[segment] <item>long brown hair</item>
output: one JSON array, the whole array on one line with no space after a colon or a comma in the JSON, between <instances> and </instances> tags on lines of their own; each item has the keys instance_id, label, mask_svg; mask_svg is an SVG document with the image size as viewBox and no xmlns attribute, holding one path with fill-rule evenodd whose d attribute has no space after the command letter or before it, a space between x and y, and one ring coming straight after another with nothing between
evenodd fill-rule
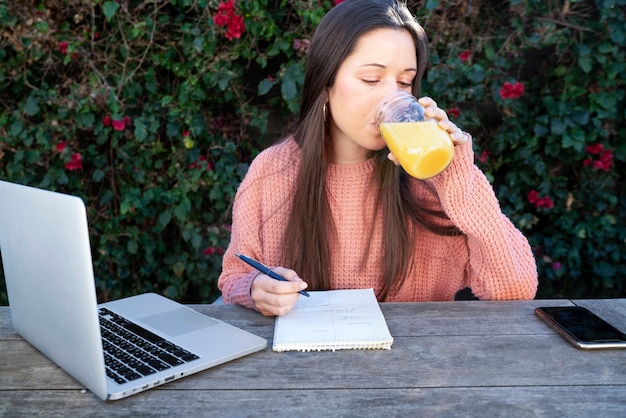
<instances>
[{"instance_id":1,"label":"long brown hair","mask_svg":"<svg viewBox=\"0 0 626 418\"><path fill-rule=\"evenodd\" d=\"M325 188L327 164L331 159L331 139L327 133L324 110L327 88L333 85L335 76L341 64L352 52L357 41L363 35L377 28L405 29L410 33L415 43L417 62L417 73L412 90L414 96L420 97L420 86L428 57L428 39L423 29L416 21L402 1L388 0L348 0L332 8L320 22L312 38L308 53L300 114L294 132L294 137L301 150L302 160L296 182L292 209L284 238L283 260L285 265L297 271L309 284L309 289L330 289L331 243L335 231ZM392 289L401 284L410 271L415 235L415 224L421 224L438 233L447 235L459 232L453 227L436 227L424 221L425 210L418 203L409 189L409 176L387 159L388 149L371 153L375 161L374 178L378 185L376 204L382 207L384 235L384 252L383 285L379 299L384 299Z\"/></svg>"}]
</instances>

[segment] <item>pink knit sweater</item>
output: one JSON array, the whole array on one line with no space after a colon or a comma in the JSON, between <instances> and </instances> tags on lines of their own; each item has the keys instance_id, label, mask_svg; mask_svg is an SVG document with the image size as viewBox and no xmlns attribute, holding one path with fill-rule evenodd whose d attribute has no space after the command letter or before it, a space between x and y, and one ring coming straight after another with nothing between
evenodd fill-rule
<instances>
[{"instance_id":1,"label":"pink knit sweater","mask_svg":"<svg viewBox=\"0 0 626 418\"><path fill-rule=\"evenodd\" d=\"M450 237L437 235L424 229L419 229L415 252L415 263L402 287L388 296L385 301L434 301L453 300L456 292L469 286L475 295L484 300L533 299L537 288L536 264L527 240L502 213L492 188L485 176L473 163L471 140L463 145L455 146L455 159L443 173L428 181L436 191L436 195L422 181L413 180L412 189L428 207L443 210L464 235ZM236 257L235 253L246 254L270 266L278 266L283 244L282 239L287 223L300 154L296 142L290 139L261 152L251 164L249 171L239 188L234 203L231 241L223 260L223 268L218 284L226 303L239 304L255 310L250 294L251 283L258 273ZM373 288L376 293L381 289L382 265L382 231L381 211L374 208L376 189L372 182L374 165L372 159L355 165L330 165L327 177L327 193L337 231L337 242L332 243L331 289ZM368 227L372 217L376 217L375 230L370 242ZM363 255L367 248L370 252L368 260L363 264Z\"/></svg>"}]
</instances>

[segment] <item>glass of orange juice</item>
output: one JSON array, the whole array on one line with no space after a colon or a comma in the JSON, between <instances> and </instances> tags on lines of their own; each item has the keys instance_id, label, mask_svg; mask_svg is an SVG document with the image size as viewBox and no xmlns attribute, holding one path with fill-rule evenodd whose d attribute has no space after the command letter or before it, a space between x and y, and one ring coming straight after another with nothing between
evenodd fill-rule
<instances>
[{"instance_id":1,"label":"glass of orange juice","mask_svg":"<svg viewBox=\"0 0 626 418\"><path fill-rule=\"evenodd\" d=\"M426 117L424 113L424 108L418 103L416 98L405 91L399 90L391 93L382 98L378 104L375 111L376 121L382 136L390 151L397 159L404 170L413 177L424 180L431 178L442 172L450 163L454 154L454 146L451 138L447 132L439 126L437 120Z\"/></svg>"}]
</instances>

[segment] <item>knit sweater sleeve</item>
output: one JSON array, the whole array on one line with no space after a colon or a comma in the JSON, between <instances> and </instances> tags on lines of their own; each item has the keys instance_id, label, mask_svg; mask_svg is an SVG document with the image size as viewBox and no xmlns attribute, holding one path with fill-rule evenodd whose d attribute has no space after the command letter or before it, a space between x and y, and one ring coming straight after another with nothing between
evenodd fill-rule
<instances>
[{"instance_id":1,"label":"knit sweater sleeve","mask_svg":"<svg viewBox=\"0 0 626 418\"><path fill-rule=\"evenodd\" d=\"M251 309L256 309L251 296L251 285L258 272L252 270L239 260L235 253L242 253L257 259L260 252L261 244L258 236L250 232L259 230L261 221L260 210L262 189L258 186L261 170L261 160L254 160L250 166L247 174L240 185L236 194L233 207L230 243L224 254L222 264L222 271L218 280L218 286L222 293L224 303L241 305Z\"/></svg>"},{"instance_id":2,"label":"knit sweater sleeve","mask_svg":"<svg viewBox=\"0 0 626 418\"><path fill-rule=\"evenodd\" d=\"M528 241L522 234L502 212L492 187L485 176L473 162L474 156L470 139L467 143L455 147L455 158L448 168L430 181L436 190L444 211L455 225L465 234L469 256L466 269L466 282L479 299L492 300L534 299L537 288L537 273L536 264Z\"/></svg>"},{"instance_id":3,"label":"knit sweater sleeve","mask_svg":"<svg viewBox=\"0 0 626 418\"><path fill-rule=\"evenodd\" d=\"M223 258L222 269L218 282L225 304L236 304L256 310L251 294L252 282L259 273L236 257L236 253L245 254L273 268L279 264L282 234L288 218L290 189L295 173L295 154L298 148L292 140L288 140L265 150L256 157L251 164L247 174L238 188L233 205L232 218L231 239Z\"/></svg>"}]
</instances>

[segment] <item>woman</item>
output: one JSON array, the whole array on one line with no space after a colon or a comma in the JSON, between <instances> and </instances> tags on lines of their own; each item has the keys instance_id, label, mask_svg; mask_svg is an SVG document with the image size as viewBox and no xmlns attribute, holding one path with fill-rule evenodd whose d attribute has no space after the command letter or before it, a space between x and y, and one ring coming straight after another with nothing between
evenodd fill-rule
<instances>
[{"instance_id":1,"label":"woman","mask_svg":"<svg viewBox=\"0 0 626 418\"><path fill-rule=\"evenodd\" d=\"M316 30L309 47L300 114L293 135L260 153L253 162L237 193L234 204L231 242L225 254L219 284L225 303L239 304L268 315L282 315L292 310L301 290L373 288L380 301L420 301L453 300L457 291L469 287L481 300L533 299L537 286L536 265L527 240L502 213L493 191L485 176L473 163L474 156L469 135L462 132L429 97L419 101L450 135L455 145L455 158L444 172L426 182L412 178L402 170L387 149L374 122L374 108L382 97L393 90L405 90L418 97L428 55L427 37L404 4L391 0L347 0L329 11ZM277 281L251 268L236 257L237 252L257 259L290 281Z\"/></svg>"}]
</instances>

